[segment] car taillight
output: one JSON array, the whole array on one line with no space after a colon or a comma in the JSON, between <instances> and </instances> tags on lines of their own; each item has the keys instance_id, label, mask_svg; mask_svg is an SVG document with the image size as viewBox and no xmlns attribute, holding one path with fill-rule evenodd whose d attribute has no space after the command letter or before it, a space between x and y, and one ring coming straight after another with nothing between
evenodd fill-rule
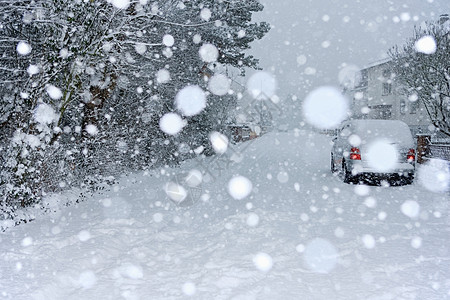
<instances>
[{"instance_id":1,"label":"car taillight","mask_svg":"<svg viewBox=\"0 0 450 300\"><path fill-rule=\"evenodd\" d=\"M415 160L415 150L413 149L409 149L407 156L408 163L409 162L414 162Z\"/></svg>"},{"instance_id":2,"label":"car taillight","mask_svg":"<svg viewBox=\"0 0 450 300\"><path fill-rule=\"evenodd\" d=\"M351 150L349 158L352 160L361 160L361 158L360 149L356 147L352 147Z\"/></svg>"}]
</instances>

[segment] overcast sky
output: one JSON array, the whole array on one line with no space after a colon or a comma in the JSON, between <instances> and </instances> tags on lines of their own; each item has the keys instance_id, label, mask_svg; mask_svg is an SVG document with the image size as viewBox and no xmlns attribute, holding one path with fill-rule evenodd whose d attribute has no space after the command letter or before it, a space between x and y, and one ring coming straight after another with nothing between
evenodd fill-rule
<instances>
[{"instance_id":1,"label":"overcast sky","mask_svg":"<svg viewBox=\"0 0 450 300\"><path fill-rule=\"evenodd\" d=\"M359 68L386 57L387 50L397 44L401 44L413 34L414 26L428 20L437 20L442 13L450 13L450 0L444 0L337 0L260 0L265 6L264 11L255 15L255 21L268 21L274 27L262 40L254 43L251 53L260 58L261 67L275 75L278 82L278 89L277 93L284 102L293 95L297 95L299 103L313 88L323 85L339 85L338 75L344 64L355 66Z\"/></svg>"}]
</instances>

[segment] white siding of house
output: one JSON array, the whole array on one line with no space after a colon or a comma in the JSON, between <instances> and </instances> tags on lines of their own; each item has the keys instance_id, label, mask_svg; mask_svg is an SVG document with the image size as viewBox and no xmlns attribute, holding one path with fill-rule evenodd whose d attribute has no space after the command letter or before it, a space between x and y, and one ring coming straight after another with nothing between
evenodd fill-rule
<instances>
[{"instance_id":1,"label":"white siding of house","mask_svg":"<svg viewBox=\"0 0 450 300\"><path fill-rule=\"evenodd\" d=\"M430 123L425 108L421 102L416 104L409 101L407 95L402 95L398 87L387 71L388 67L389 61L384 61L377 64L375 63L360 72L367 72L367 80L366 84L362 79L362 84L351 91L347 92L352 102L352 110L354 118L362 118L377 119L381 118L386 119L395 119L403 121L411 127L414 131L426 129ZM371 108L368 115L361 114L361 110L365 107ZM383 88L383 84L391 84L391 88L389 93ZM356 93L363 93L362 99L355 99ZM404 104L404 113L401 112L402 101ZM415 105L417 106L414 113L412 109Z\"/></svg>"}]
</instances>

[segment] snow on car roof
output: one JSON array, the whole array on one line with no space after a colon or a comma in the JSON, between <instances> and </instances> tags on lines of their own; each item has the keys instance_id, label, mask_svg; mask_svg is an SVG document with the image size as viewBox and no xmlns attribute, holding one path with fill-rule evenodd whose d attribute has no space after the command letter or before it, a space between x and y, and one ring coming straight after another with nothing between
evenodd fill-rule
<instances>
[{"instance_id":1,"label":"snow on car roof","mask_svg":"<svg viewBox=\"0 0 450 300\"><path fill-rule=\"evenodd\" d=\"M352 131L363 139L367 141L377 139L387 139L392 141L392 142L407 146L413 144L411 132L407 124L401 121L397 120L366 120L352 120L347 123L351 125L350 126Z\"/></svg>"}]
</instances>

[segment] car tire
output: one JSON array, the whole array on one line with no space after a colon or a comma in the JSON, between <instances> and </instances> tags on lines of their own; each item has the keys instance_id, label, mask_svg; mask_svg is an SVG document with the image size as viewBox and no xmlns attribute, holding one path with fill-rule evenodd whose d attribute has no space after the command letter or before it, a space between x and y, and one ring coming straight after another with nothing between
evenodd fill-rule
<instances>
[{"instance_id":1,"label":"car tire","mask_svg":"<svg viewBox=\"0 0 450 300\"><path fill-rule=\"evenodd\" d=\"M344 183L352 183L353 181L353 177L351 173L347 168L345 162L345 160L343 160L342 164L342 168L344 176Z\"/></svg>"},{"instance_id":2,"label":"car tire","mask_svg":"<svg viewBox=\"0 0 450 300\"><path fill-rule=\"evenodd\" d=\"M334 157L332 153L331 154L331 172L334 173L336 172L336 168L334 160Z\"/></svg>"},{"instance_id":3,"label":"car tire","mask_svg":"<svg viewBox=\"0 0 450 300\"><path fill-rule=\"evenodd\" d=\"M409 184L413 184L414 178L414 174L410 174L404 178L403 183L409 185Z\"/></svg>"}]
</instances>

